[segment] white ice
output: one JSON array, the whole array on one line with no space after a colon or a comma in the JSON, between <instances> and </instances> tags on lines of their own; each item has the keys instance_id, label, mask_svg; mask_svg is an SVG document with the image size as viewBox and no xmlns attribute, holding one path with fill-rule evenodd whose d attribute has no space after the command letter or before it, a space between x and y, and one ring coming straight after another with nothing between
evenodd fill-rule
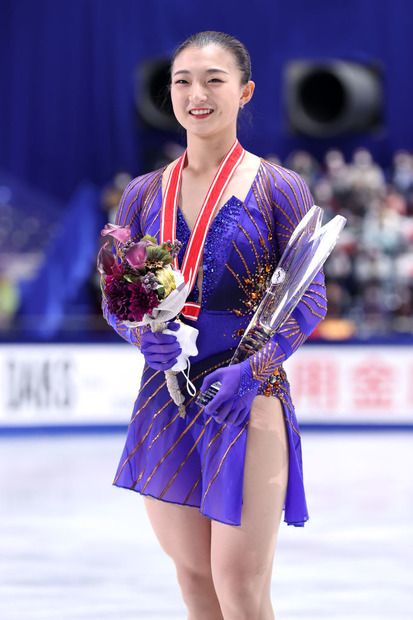
<instances>
[{"instance_id":1,"label":"white ice","mask_svg":"<svg viewBox=\"0 0 413 620\"><path fill-rule=\"evenodd\" d=\"M145 515L142 499L136 493L113 487L111 483L123 444L124 435L116 433L109 435L84 435L0 437L0 620L170 620L184 620L186 616L175 579L174 567L158 546ZM303 435L306 485L311 518L304 529L281 526L273 575L272 593L277 620L401 620L413 618L413 432L308 432Z\"/></svg>"}]
</instances>

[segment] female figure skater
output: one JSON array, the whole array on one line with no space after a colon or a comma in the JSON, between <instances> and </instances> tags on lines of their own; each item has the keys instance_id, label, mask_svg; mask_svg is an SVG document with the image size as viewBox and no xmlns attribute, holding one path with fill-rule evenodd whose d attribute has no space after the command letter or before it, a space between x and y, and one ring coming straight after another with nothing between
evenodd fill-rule
<instances>
[{"instance_id":1,"label":"female figure skater","mask_svg":"<svg viewBox=\"0 0 413 620\"><path fill-rule=\"evenodd\" d=\"M244 151L236 138L238 110L248 104L254 92L249 55L243 44L229 35L216 32L202 32L191 37L178 47L171 66L171 94L174 112L187 134L187 150L182 159L160 170L135 178L126 188L118 210L117 224L130 226L134 242L147 233L159 239L166 221L172 221L169 239L178 238L183 244L178 263L195 265L195 281L181 320L199 329L197 357L191 358L191 381L202 391L218 379L223 387L204 410L187 394L185 418L180 417L165 385L164 370L173 366L181 350L175 337L141 328L127 328L108 311L105 296L102 303L106 320L128 341L140 348L145 358L145 367L114 484L143 493L149 519L164 550L174 561L189 620L269 620L274 618L270 596L272 565L279 524L284 508L286 523L302 526L308 517L303 485L299 431L282 362L298 348L326 313L323 278L320 271L282 330L259 352L237 366L227 366L292 232L313 203L304 181L295 173ZM179 330L179 323L173 322L169 327Z\"/></svg>"}]
</instances>

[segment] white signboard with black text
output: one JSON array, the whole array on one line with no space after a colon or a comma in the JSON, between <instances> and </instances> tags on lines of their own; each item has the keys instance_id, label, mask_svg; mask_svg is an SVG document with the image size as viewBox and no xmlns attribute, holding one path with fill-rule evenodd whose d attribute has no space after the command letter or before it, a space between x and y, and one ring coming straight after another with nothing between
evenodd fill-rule
<instances>
[{"instance_id":1,"label":"white signboard with black text","mask_svg":"<svg viewBox=\"0 0 413 620\"><path fill-rule=\"evenodd\" d=\"M0 347L0 426L94 424L98 425L127 424L138 392L143 363L143 358L136 348L121 343L110 345L77 344L29 345L4 345ZM309 423L332 424L338 423L363 424L413 424L413 358L408 347L362 346L326 346L308 345L303 347L285 364L299 421Z\"/></svg>"}]
</instances>

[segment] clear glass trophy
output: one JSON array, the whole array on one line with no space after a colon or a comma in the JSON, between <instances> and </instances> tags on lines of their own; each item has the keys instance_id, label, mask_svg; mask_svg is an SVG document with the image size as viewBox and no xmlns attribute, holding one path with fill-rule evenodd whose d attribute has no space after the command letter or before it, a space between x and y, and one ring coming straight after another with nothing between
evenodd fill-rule
<instances>
[{"instance_id":1,"label":"clear glass trophy","mask_svg":"<svg viewBox=\"0 0 413 620\"><path fill-rule=\"evenodd\" d=\"M322 227L323 209L314 205L299 223L290 238L260 303L231 360L230 365L240 363L262 348L269 340L285 323L320 269L332 251L346 222L344 217L337 215L332 220ZM196 401L199 406L206 406L217 393L220 387L220 382L216 382L204 393L200 392Z\"/></svg>"}]
</instances>

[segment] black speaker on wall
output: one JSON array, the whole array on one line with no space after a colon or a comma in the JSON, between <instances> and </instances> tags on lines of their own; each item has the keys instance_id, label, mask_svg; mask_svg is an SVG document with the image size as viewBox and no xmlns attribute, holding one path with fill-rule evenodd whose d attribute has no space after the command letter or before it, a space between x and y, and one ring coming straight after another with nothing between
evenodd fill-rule
<instances>
[{"instance_id":1,"label":"black speaker on wall","mask_svg":"<svg viewBox=\"0 0 413 620\"><path fill-rule=\"evenodd\" d=\"M169 92L170 74L170 58L161 58L159 59L150 59L142 63L137 69L135 77L135 99L136 107L140 117L148 127L166 131L176 131L180 128L174 116Z\"/></svg>"},{"instance_id":2,"label":"black speaker on wall","mask_svg":"<svg viewBox=\"0 0 413 620\"><path fill-rule=\"evenodd\" d=\"M369 131L382 125L382 76L377 68L347 61L329 59L327 60L312 60L292 61L285 67L285 102L288 127L293 131L310 136L323 138L347 133Z\"/></svg>"}]
</instances>

